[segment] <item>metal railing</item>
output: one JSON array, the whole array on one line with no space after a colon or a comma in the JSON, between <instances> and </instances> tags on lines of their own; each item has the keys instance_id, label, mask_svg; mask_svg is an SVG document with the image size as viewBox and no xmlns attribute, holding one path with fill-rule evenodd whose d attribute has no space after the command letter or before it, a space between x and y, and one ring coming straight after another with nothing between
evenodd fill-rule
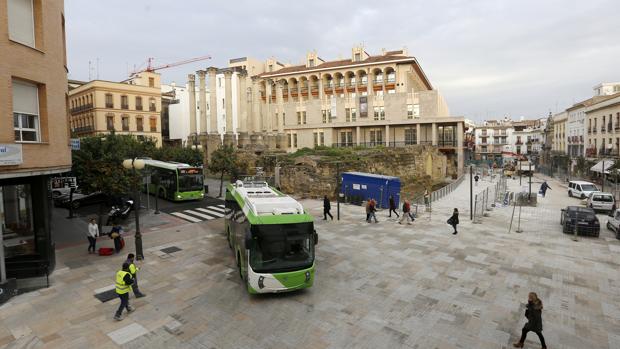
<instances>
[{"instance_id":1,"label":"metal railing","mask_svg":"<svg viewBox=\"0 0 620 349\"><path fill-rule=\"evenodd\" d=\"M431 203L440 199L446 196L454 191L458 185L462 183L465 177L466 176L462 175L461 176L451 183L437 190L432 192L430 195L430 201Z\"/></svg>"}]
</instances>

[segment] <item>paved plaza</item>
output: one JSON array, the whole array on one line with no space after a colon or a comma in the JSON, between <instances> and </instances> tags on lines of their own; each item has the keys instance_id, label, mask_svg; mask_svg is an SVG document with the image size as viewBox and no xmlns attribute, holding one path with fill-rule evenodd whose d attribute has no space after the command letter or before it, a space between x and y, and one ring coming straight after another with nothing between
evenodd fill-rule
<instances>
[{"instance_id":1,"label":"paved plaza","mask_svg":"<svg viewBox=\"0 0 620 349\"><path fill-rule=\"evenodd\" d=\"M379 224L366 224L362 207L341 205L341 221L322 221L322 202L304 199L303 204L315 215L319 241L316 254L317 275L313 288L289 294L249 296L240 282L233 256L224 237L222 219L191 223L179 220L172 224L156 227L144 234L146 253L140 277L140 288L148 297L130 300L137 310L119 323L112 319L119 300L102 303L93 296L96 292L109 289L124 256L102 257L86 254L86 244L57 251L57 269L51 277L52 287L18 296L0 308L0 348L56 347L61 348L320 348L508 348L517 339L525 320L523 315L528 292L536 291L544 302L543 321L548 348L583 349L620 348L620 242L603 227L600 238L580 238L576 241L561 233L560 208L578 200L566 198L566 190L558 182L550 181L551 189L536 209L522 209L522 234L507 231L513 207L495 207L478 225L469 222L469 183L467 179L453 193L433 204L433 213L424 213L411 225L400 225L384 211L378 214ZM454 236L446 222L455 206L461 211L459 234ZM540 348L537 337L531 332L525 348ZM476 193L495 183L484 181L475 188ZM518 181L509 181L509 188L518 189ZM132 246L134 240L127 236L127 245ZM333 202L332 213L336 217L336 206ZM541 179L535 178L536 191ZM601 215L601 226L607 220Z\"/></svg>"}]
</instances>

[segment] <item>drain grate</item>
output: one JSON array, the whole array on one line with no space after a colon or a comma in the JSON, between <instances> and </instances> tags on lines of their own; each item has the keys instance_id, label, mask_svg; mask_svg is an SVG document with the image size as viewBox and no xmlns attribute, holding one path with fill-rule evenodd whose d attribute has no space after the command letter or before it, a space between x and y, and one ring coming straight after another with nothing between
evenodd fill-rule
<instances>
[{"instance_id":1,"label":"drain grate","mask_svg":"<svg viewBox=\"0 0 620 349\"><path fill-rule=\"evenodd\" d=\"M103 303L118 298L115 289L111 289L113 290L110 290L98 293L93 296Z\"/></svg>"},{"instance_id":2,"label":"drain grate","mask_svg":"<svg viewBox=\"0 0 620 349\"><path fill-rule=\"evenodd\" d=\"M171 246L171 247L164 248L159 251L169 254L183 250L175 246Z\"/></svg>"}]
</instances>

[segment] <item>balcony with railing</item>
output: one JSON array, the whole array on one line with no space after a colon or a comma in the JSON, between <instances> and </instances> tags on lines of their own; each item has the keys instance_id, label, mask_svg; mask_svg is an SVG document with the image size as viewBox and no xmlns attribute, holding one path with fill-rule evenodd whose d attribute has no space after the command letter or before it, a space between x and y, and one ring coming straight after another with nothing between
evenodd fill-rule
<instances>
[{"instance_id":1,"label":"balcony with railing","mask_svg":"<svg viewBox=\"0 0 620 349\"><path fill-rule=\"evenodd\" d=\"M80 113L93 109L93 104L91 103L83 105L71 109L70 111L72 115Z\"/></svg>"},{"instance_id":2,"label":"balcony with railing","mask_svg":"<svg viewBox=\"0 0 620 349\"><path fill-rule=\"evenodd\" d=\"M77 134L88 133L88 132L92 132L94 129L92 125L88 125L90 126L77 127L73 129L73 132Z\"/></svg>"},{"instance_id":3,"label":"balcony with railing","mask_svg":"<svg viewBox=\"0 0 620 349\"><path fill-rule=\"evenodd\" d=\"M457 147L457 141L454 139L445 139L439 138L437 141L437 145L440 147Z\"/></svg>"},{"instance_id":4,"label":"balcony with railing","mask_svg":"<svg viewBox=\"0 0 620 349\"><path fill-rule=\"evenodd\" d=\"M139 104L137 105L136 106L136 110L140 110L139 111L143 110L143 105Z\"/></svg>"},{"instance_id":5,"label":"balcony with railing","mask_svg":"<svg viewBox=\"0 0 620 349\"><path fill-rule=\"evenodd\" d=\"M114 108L114 104L112 103L107 103L106 102L105 107L109 109L113 109Z\"/></svg>"},{"instance_id":6,"label":"balcony with railing","mask_svg":"<svg viewBox=\"0 0 620 349\"><path fill-rule=\"evenodd\" d=\"M606 131L606 130L605 126L602 126L601 129L601 133L605 133Z\"/></svg>"},{"instance_id":7,"label":"balcony with railing","mask_svg":"<svg viewBox=\"0 0 620 349\"><path fill-rule=\"evenodd\" d=\"M587 132L589 134L593 133L592 132L592 131L591 127L588 127Z\"/></svg>"}]
</instances>

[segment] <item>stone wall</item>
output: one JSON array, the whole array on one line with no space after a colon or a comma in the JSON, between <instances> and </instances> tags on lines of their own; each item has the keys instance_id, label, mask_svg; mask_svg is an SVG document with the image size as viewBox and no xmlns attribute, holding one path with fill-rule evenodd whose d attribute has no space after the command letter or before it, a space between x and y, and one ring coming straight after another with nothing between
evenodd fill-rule
<instances>
[{"instance_id":1,"label":"stone wall","mask_svg":"<svg viewBox=\"0 0 620 349\"><path fill-rule=\"evenodd\" d=\"M354 151L343 156L308 155L293 158L289 155L287 159L279 159L280 169L280 187L284 192L304 198L311 197L316 198L326 195L334 200L337 191L336 180L338 172L356 171L400 177L402 186L401 195L411 198L421 196L425 189L431 190L446 183L447 158L435 148L430 146L412 146L403 148L377 148ZM269 173L269 168L265 166Z\"/></svg>"}]
</instances>

